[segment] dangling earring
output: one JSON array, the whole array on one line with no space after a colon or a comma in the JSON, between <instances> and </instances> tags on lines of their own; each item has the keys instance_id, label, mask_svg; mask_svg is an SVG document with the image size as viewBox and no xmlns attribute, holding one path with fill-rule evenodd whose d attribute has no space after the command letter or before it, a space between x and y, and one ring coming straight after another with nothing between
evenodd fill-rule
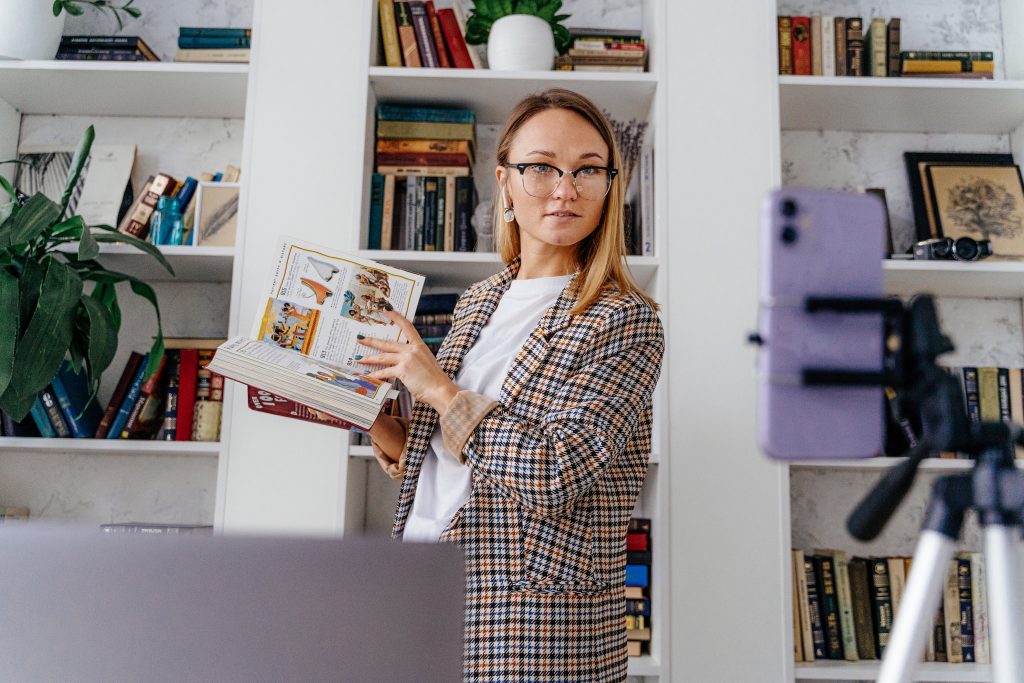
<instances>
[{"instance_id":1,"label":"dangling earring","mask_svg":"<svg viewBox=\"0 0 1024 683\"><path fill-rule=\"evenodd\" d=\"M515 217L514 210L509 205L509 200L507 187L504 187L502 191L503 209L504 209L503 218L506 223L509 223L513 221Z\"/></svg>"}]
</instances>

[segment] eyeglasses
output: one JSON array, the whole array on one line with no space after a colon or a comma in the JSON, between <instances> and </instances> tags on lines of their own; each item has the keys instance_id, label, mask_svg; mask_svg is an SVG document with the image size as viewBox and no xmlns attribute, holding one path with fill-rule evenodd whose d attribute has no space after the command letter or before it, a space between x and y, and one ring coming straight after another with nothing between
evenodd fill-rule
<instances>
[{"instance_id":1,"label":"eyeglasses","mask_svg":"<svg viewBox=\"0 0 1024 683\"><path fill-rule=\"evenodd\" d=\"M520 173L525 192L533 197L546 198L555 192L565 174L570 174L578 196L587 200L601 199L608 193L613 179L619 170L611 167L585 166L572 171L566 171L545 163L505 163L506 167L517 169Z\"/></svg>"}]
</instances>

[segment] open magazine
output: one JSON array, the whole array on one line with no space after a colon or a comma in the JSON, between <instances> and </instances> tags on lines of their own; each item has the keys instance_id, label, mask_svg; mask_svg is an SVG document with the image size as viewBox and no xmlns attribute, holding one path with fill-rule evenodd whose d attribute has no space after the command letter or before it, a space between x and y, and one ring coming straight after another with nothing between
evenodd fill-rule
<instances>
[{"instance_id":1,"label":"open magazine","mask_svg":"<svg viewBox=\"0 0 1024 683\"><path fill-rule=\"evenodd\" d=\"M273 276L264 305L260 305L251 335L234 337L220 346L208 369L249 386L249 406L253 409L339 427L368 430L388 400L396 395L391 383L363 376L378 368L355 362L352 357L369 349L360 345L356 335L388 340L402 340L401 329L382 314L391 308L410 320L414 314L424 285L424 277L329 248L290 238L281 238L276 249Z\"/></svg>"}]
</instances>

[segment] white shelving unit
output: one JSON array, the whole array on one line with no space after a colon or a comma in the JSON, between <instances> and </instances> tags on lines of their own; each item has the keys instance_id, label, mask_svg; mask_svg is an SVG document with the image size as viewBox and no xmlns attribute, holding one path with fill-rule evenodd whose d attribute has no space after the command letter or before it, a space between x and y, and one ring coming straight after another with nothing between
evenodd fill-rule
<instances>
[{"instance_id":1,"label":"white shelving unit","mask_svg":"<svg viewBox=\"0 0 1024 683\"><path fill-rule=\"evenodd\" d=\"M109 269L121 272L155 282L175 281L196 282L231 282L236 247L200 246L162 246L160 250L175 271L173 276L157 263L153 257L128 245L116 244L102 244L100 248L100 260ZM72 247L60 250L65 251L73 251Z\"/></svg>"},{"instance_id":2,"label":"white shelving unit","mask_svg":"<svg viewBox=\"0 0 1024 683\"><path fill-rule=\"evenodd\" d=\"M221 447L220 442L188 442L90 439L52 439L17 437L0 437L0 450L6 450L74 454L86 454L95 453L125 455L197 456L210 457L218 457Z\"/></svg>"},{"instance_id":3,"label":"white shelving unit","mask_svg":"<svg viewBox=\"0 0 1024 683\"><path fill-rule=\"evenodd\" d=\"M966 81L906 78L776 76L779 131L837 131L853 133L894 133L1007 136L1009 150L1019 159L1024 157L1024 62L1013 38L1022 29L1022 14L1013 2L993 0L1002 21L1002 44L993 46L1007 78L988 81ZM941 298L952 297L1024 299L1024 263L992 259L974 263L889 260L883 263L886 293L906 297L925 292ZM792 664L787 680L873 680L878 676L879 662L818 661ZM863 460L795 462L785 467L792 472L816 474L801 480L821 482L823 476L846 476L860 472L881 473L903 462L904 458L877 457ZM781 10L785 0L769 0L774 16L789 14L873 15L901 16L900 3L890 3L881 8L864 3L852 5L826 0L803 4L796 13ZM994 680L990 665L921 663L914 680L951 682L984 682ZM782 537L789 544L795 525L841 524L847 509L817 520L789 520L789 487L781 501L787 512ZM963 472L971 468L972 461L928 459L919 467L924 475ZM776 184L780 184L784 155L780 140L773 145L776 151ZM786 614L787 652L792 653L792 614ZM942 141L946 149L957 149L956 137ZM790 600L789 573L781 588ZM900 549L907 555L913 554L913 546ZM905 42L903 49L916 49ZM904 22L904 37L909 30Z\"/></svg>"}]
</instances>

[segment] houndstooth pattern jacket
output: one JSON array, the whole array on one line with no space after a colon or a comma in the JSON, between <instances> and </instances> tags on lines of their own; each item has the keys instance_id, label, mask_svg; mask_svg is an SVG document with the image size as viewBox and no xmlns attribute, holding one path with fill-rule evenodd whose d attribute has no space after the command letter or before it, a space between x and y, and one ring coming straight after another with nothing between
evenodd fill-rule
<instances>
[{"instance_id":1,"label":"houndstooth pattern jacket","mask_svg":"<svg viewBox=\"0 0 1024 683\"><path fill-rule=\"evenodd\" d=\"M510 366L497 402L476 392L459 391L440 421L445 445L472 468L471 496L441 535L440 541L460 544L467 556L464 668L466 682L624 681L627 661L624 615L625 539L627 525L647 471L651 443L652 393L659 376L664 346L663 330L657 313L638 295L609 290L579 316L567 314L574 302L566 288L538 324ZM438 353L439 364L452 379L520 267L518 258L499 273L470 287L457 302L452 328ZM422 463L439 416L428 404L416 403L408 424L405 448L397 464L373 448L386 472L402 481L392 535L400 539L410 511Z\"/></svg>"}]
</instances>

